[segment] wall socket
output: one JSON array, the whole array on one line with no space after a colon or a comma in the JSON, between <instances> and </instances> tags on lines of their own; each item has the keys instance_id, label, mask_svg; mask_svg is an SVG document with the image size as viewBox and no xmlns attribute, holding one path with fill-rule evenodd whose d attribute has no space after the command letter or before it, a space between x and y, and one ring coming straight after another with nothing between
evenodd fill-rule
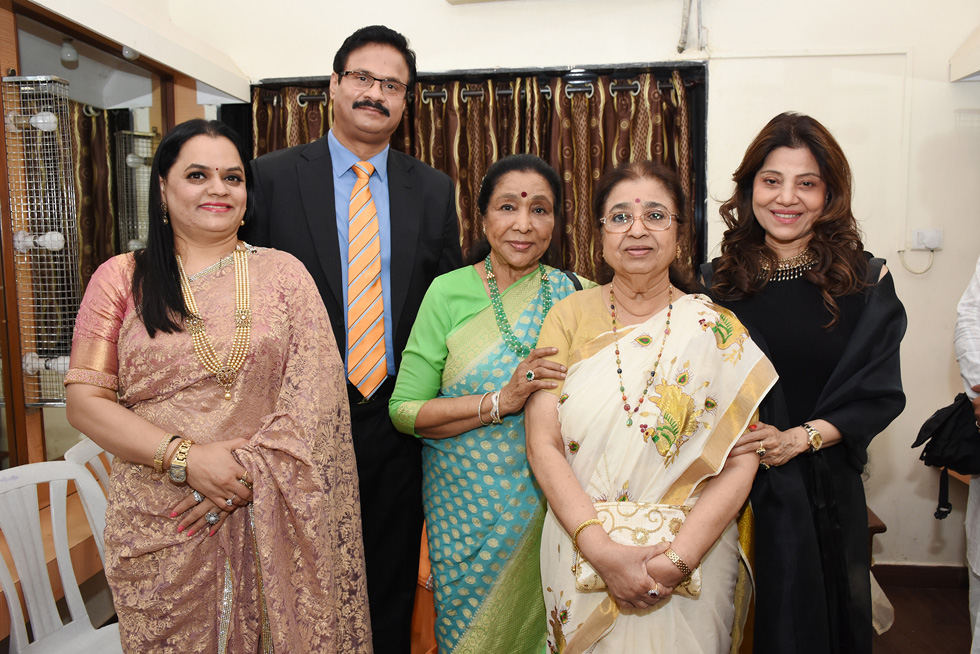
<instances>
[{"instance_id":1,"label":"wall socket","mask_svg":"<svg viewBox=\"0 0 980 654\"><path fill-rule=\"evenodd\" d=\"M911 250L927 251L932 250L941 250L943 246L943 229L917 229L912 232Z\"/></svg>"}]
</instances>

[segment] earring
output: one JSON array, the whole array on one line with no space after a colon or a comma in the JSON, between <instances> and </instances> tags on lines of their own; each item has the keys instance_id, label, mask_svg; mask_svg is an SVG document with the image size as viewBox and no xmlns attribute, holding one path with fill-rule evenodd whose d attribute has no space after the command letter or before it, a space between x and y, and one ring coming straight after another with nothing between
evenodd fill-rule
<instances>
[{"instance_id":1,"label":"earring","mask_svg":"<svg viewBox=\"0 0 980 654\"><path fill-rule=\"evenodd\" d=\"M682 257L682 251L679 245L677 245L676 248L676 258L679 259Z\"/></svg>"},{"instance_id":2,"label":"earring","mask_svg":"<svg viewBox=\"0 0 980 654\"><path fill-rule=\"evenodd\" d=\"M240 223L240 226L244 226L245 224L245 222L243 218Z\"/></svg>"},{"instance_id":3,"label":"earring","mask_svg":"<svg viewBox=\"0 0 980 654\"><path fill-rule=\"evenodd\" d=\"M162 221L164 225L169 224L168 215L168 207L167 202L163 201L160 206L161 206L162 216L163 214Z\"/></svg>"}]
</instances>

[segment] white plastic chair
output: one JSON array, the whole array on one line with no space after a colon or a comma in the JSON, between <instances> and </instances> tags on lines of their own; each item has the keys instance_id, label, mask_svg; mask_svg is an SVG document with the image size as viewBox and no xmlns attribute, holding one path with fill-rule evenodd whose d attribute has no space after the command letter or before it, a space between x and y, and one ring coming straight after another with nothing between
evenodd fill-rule
<instances>
[{"instance_id":1,"label":"white plastic chair","mask_svg":"<svg viewBox=\"0 0 980 654\"><path fill-rule=\"evenodd\" d=\"M97 629L92 627L77 584L69 550L66 516L67 480L74 481L100 555L104 562L105 496L88 470L76 463L57 461L23 465L0 472L0 526L12 556L14 567L18 573L33 637L29 643L25 619L11 573L6 564L0 566L0 586L3 590L11 618L10 654L42 653L46 654L95 652L105 654L122 651L117 623ZM58 611L48 572L42 536L37 486L45 483L49 486L51 524L57 563L65 598L71 620L64 625Z\"/></svg>"},{"instance_id":2,"label":"white plastic chair","mask_svg":"<svg viewBox=\"0 0 980 654\"><path fill-rule=\"evenodd\" d=\"M92 440L82 434L82 440L67 451L64 456L65 460L85 466L96 475L106 492L108 492L108 470L100 455L104 455L110 469L113 458L112 454L104 450Z\"/></svg>"}]
</instances>

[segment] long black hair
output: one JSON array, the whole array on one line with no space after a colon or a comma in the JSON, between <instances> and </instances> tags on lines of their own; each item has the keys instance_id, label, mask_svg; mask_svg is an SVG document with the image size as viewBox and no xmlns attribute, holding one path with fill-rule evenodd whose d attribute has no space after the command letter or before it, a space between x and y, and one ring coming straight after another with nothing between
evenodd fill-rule
<instances>
[{"instance_id":1,"label":"long black hair","mask_svg":"<svg viewBox=\"0 0 980 654\"><path fill-rule=\"evenodd\" d=\"M151 167L149 193L149 228L146 248L134 253L135 265L132 280L132 293L137 312L151 338L159 331L170 333L182 331L182 322L188 314L182 297L176 260L172 225L164 223L163 200L160 189L160 180L166 178L186 142L197 136L205 135L214 138L226 138L234 145L240 156L245 176L245 185L248 198L245 215L247 220L252 200L252 180L248 173L248 154L238 134L223 122L194 119L177 125L164 136L156 151Z\"/></svg>"}]
</instances>

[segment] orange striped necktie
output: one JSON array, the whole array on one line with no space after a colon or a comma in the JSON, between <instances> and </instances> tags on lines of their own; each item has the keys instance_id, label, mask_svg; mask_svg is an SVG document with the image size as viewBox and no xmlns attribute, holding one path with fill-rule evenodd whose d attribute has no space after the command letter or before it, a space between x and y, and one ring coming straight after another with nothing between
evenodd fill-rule
<instances>
[{"instance_id":1,"label":"orange striped necktie","mask_svg":"<svg viewBox=\"0 0 980 654\"><path fill-rule=\"evenodd\" d=\"M362 161L351 167L357 177L352 193L349 208L349 224L347 317L348 327L348 378L365 398L369 398L384 381L387 375L381 272L380 243L377 213L368 183L374 168L372 164Z\"/></svg>"}]
</instances>

